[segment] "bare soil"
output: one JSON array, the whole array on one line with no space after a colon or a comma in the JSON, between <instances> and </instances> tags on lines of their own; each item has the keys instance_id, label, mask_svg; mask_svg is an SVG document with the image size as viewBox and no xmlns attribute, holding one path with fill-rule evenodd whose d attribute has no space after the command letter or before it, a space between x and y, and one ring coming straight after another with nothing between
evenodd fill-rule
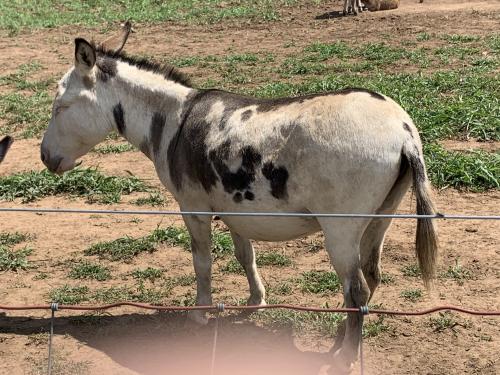
<instances>
[{"instance_id":1,"label":"bare soil","mask_svg":"<svg viewBox=\"0 0 500 375\"><path fill-rule=\"evenodd\" d=\"M291 54L290 43L298 54L304 46L314 41L330 42L340 40L356 43L379 40L381 35L389 35L392 42L420 32L451 34L488 35L498 31L499 1L412 1L403 0L398 10L363 14L356 17L339 17L340 1L334 1L331 6L302 6L289 9L280 22L268 23L235 22L204 26L169 24L138 27L127 48L130 53L157 56L220 55L268 50L279 56ZM204 327L184 327L184 314L155 314L124 307L94 318L78 318L79 313L57 312L55 344L55 372L62 374L114 374L209 373L215 321ZM383 271L393 277L393 282L381 285L371 302L387 309L418 310L433 306L450 304L481 310L500 310L500 224L495 221L440 221L441 273L458 264L471 271L471 279L461 282L440 276L432 293L425 292L418 302L409 302L400 296L404 290L424 289L419 278L403 276L402 269L414 263L414 220L398 220L390 229L382 259ZM365 340L365 363L369 374L500 374L500 321L498 317L485 318L454 314L455 324L440 331L430 324L430 317L385 317L387 330ZM91 243L150 233L157 225L182 224L177 217L134 217L101 215L7 214L0 214L1 230L27 232L34 236L29 245L35 249L29 260L37 267L26 271L0 273L0 302L7 305L37 304L48 301L48 291L67 283L77 286L80 282L68 278L68 271L74 260L84 258L83 251ZM333 339L322 335L293 331L290 327L256 324L242 316L226 315L220 320L216 370L220 374L323 374L328 366ZM41 374L46 372L48 313L34 312L0 312L0 374ZM44 65L41 75L62 74L72 62L74 36L104 37L95 30L64 26L58 29L27 32L15 37L0 36L0 65L5 73L15 71L20 64L35 59ZM284 243L256 243L256 252L277 249L293 259L293 266L281 269L260 267L266 286L272 287L310 270L331 270L325 250L311 252L310 243L322 243L319 235ZM130 284L130 270L150 266L165 269L168 276L192 274L191 255L182 248L163 246L157 253L139 255L129 263L102 261L112 269L113 279L105 282L82 282L92 288ZM89 154L83 158L83 166L97 166L107 174L126 175L129 171L161 190L152 164L137 151L113 155ZM442 213L499 214L500 192L474 193L446 190L435 193L436 204ZM0 169L1 175L44 168L39 159L40 140L17 140ZM227 261L217 261L214 267L214 300L230 304L247 297L247 284L244 276L223 273L219 270ZM294 290L292 295L283 297L290 303L314 306L341 305L341 294L316 295ZM83 200L51 197L26 205L17 202L0 202L0 206L98 208L106 207L86 204ZM194 294L194 286L174 288L166 303ZM142 194L124 196L117 209L138 209L131 202ZM400 207L400 213L415 212L414 198L409 194ZM449 149L464 149L463 143L449 143ZM202 72L187 69L196 79L203 79ZM170 197L166 209L179 209ZM490 151L499 150L496 145L484 148ZM48 278L38 279L45 272Z\"/></svg>"}]
</instances>

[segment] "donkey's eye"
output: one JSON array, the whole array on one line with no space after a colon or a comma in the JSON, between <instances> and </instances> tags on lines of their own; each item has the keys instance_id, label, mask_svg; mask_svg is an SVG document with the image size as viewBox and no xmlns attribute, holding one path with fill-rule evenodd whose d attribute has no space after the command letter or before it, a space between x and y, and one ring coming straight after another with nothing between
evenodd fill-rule
<instances>
[{"instance_id":1,"label":"donkey's eye","mask_svg":"<svg viewBox=\"0 0 500 375\"><path fill-rule=\"evenodd\" d=\"M56 108L55 111L55 115L58 115L59 114L67 108L67 106L60 106Z\"/></svg>"}]
</instances>

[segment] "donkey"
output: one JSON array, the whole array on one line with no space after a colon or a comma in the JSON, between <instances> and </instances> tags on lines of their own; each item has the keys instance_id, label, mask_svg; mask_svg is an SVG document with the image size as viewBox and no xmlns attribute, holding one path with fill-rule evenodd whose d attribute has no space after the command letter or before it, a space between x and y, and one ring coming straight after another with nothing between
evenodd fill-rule
<instances>
[{"instance_id":1,"label":"donkey","mask_svg":"<svg viewBox=\"0 0 500 375\"><path fill-rule=\"evenodd\" d=\"M114 130L136 146L153 162L160 180L174 196L182 211L198 211L312 213L394 213L413 181L418 214L434 214L434 210L418 132L408 114L390 98L369 90L350 88L334 92L276 99L259 99L214 89L203 90L192 87L185 76L172 67L128 56L121 51L129 35L125 28L116 45L90 43L80 38L75 39L75 64L60 80L52 111L52 116L41 146L41 159L50 171L60 174L73 168L77 160ZM325 236L325 246L333 266L342 281L345 305L356 308L367 304L380 282L380 257L386 231L391 223L390 219L287 217L222 217L234 241L236 257L246 272L250 291L249 306L265 305L265 291L257 269L254 251L250 239L268 241L284 241L322 231ZM196 305L211 305L211 217L185 215L184 220L192 239L191 247L197 282ZM334 352L335 363L347 371L357 358L363 318L358 314L350 314L341 328ZM424 281L427 285L434 276L437 253L437 235L432 219L420 219L417 224L416 251ZM205 313L195 312L188 317L206 323Z\"/></svg>"},{"instance_id":2,"label":"donkey","mask_svg":"<svg viewBox=\"0 0 500 375\"><path fill-rule=\"evenodd\" d=\"M9 136L5 136L0 142L0 163L3 161L6 155L8 150L12 144L14 142L13 141L12 137Z\"/></svg>"}]
</instances>

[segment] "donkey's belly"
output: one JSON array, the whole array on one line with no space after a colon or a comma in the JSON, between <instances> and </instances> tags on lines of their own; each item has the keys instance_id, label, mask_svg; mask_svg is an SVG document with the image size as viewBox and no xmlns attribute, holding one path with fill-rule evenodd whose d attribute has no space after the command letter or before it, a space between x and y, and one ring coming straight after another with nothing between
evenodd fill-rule
<instances>
[{"instance_id":1,"label":"donkey's belly","mask_svg":"<svg viewBox=\"0 0 500 375\"><path fill-rule=\"evenodd\" d=\"M222 219L230 229L236 232L241 236L250 239L265 241L285 241L308 235L316 232L321 229L319 223L315 218L279 217L223 217Z\"/></svg>"}]
</instances>

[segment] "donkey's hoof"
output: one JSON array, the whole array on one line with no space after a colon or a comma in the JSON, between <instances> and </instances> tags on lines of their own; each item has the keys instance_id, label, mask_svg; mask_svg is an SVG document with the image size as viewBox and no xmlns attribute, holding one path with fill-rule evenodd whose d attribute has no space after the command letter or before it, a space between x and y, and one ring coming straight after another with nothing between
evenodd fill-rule
<instances>
[{"instance_id":1,"label":"donkey's hoof","mask_svg":"<svg viewBox=\"0 0 500 375\"><path fill-rule=\"evenodd\" d=\"M344 349L340 348L334 352L333 357L333 364L331 370L331 374L349 374L352 372L354 365L352 359L347 357Z\"/></svg>"},{"instance_id":2,"label":"donkey's hoof","mask_svg":"<svg viewBox=\"0 0 500 375\"><path fill-rule=\"evenodd\" d=\"M186 321L186 326L204 326L208 324L208 320L207 315L205 311L195 310L193 311L189 311L187 316L188 318Z\"/></svg>"}]
</instances>

